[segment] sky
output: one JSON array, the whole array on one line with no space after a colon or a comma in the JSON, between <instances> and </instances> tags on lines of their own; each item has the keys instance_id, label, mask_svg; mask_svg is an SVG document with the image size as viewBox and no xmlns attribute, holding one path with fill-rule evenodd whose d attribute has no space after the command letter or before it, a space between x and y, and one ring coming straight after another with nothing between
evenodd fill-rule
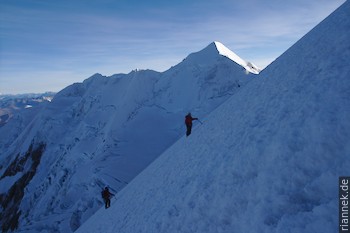
<instances>
[{"instance_id":1,"label":"sky","mask_svg":"<svg viewBox=\"0 0 350 233\"><path fill-rule=\"evenodd\" d=\"M56 92L73 83L82 81L96 73L108 76L119 73L128 73L135 69L150 69L162 72L179 63L191 53L199 51L214 41L219 41L242 58L264 68L279 56L304 35L342 4L346 0L247 0L243 1L227 0L175 0L171 1L157 0L36 0L0 0L0 94L39 93L50 91Z\"/></svg>"}]
</instances>

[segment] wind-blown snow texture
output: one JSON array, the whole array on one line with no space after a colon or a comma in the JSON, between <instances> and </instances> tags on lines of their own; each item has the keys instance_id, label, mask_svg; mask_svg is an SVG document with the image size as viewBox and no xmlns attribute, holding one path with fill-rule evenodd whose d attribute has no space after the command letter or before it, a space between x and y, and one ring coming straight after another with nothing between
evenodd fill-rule
<instances>
[{"instance_id":1,"label":"wind-blown snow texture","mask_svg":"<svg viewBox=\"0 0 350 233\"><path fill-rule=\"evenodd\" d=\"M190 137L181 139L171 147L118 194L110 209L101 209L80 228L76 233L101 232L107 233L118 232L128 233L145 232L260 232L335 232L338 228L338 178L342 175L348 175L350 164L350 83L349 79L350 71L348 64L350 57L350 2L348 1L294 45L261 73L259 78L254 80L209 115L202 126L196 127Z\"/></svg>"},{"instance_id":2,"label":"wind-blown snow texture","mask_svg":"<svg viewBox=\"0 0 350 233\"><path fill-rule=\"evenodd\" d=\"M103 205L100 195L101 188L108 184L115 193L123 188L142 170L185 133L184 116L189 111L201 119L230 97L245 87L254 75L246 75L244 68L231 60L227 55L223 55L219 52L216 41L201 51L191 54L181 63L162 73L149 70L135 71L128 74L120 74L108 77L97 74L81 83L74 84L57 93L51 103L47 103L39 113L34 106L30 116L18 113L14 118L0 129L0 194L1 206L0 223L3 231L17 228L18 231L33 232L71 232L75 230L98 209ZM38 160L33 157L28 148L35 150L38 145L44 145ZM34 175L31 164L33 160L37 160ZM16 190L21 196L12 195L9 190ZM224 54L231 54L228 50ZM27 182L20 182L23 178Z\"/></svg>"}]
</instances>

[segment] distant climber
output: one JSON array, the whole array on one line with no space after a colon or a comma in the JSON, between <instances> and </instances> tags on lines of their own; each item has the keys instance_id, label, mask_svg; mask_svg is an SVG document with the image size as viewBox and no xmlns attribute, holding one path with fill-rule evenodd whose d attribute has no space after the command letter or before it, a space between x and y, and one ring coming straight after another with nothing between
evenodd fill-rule
<instances>
[{"instance_id":1,"label":"distant climber","mask_svg":"<svg viewBox=\"0 0 350 233\"><path fill-rule=\"evenodd\" d=\"M105 188L101 193L105 203L105 207L106 209L110 207L110 200L111 196L114 196L114 194L110 193L109 189L107 188L109 187L105 187Z\"/></svg>"},{"instance_id":2,"label":"distant climber","mask_svg":"<svg viewBox=\"0 0 350 233\"><path fill-rule=\"evenodd\" d=\"M194 120L198 120L198 118L193 118L191 115L191 113L188 113L185 117L185 124L187 129L186 134L186 136L189 136L191 134L192 126L192 121Z\"/></svg>"}]
</instances>

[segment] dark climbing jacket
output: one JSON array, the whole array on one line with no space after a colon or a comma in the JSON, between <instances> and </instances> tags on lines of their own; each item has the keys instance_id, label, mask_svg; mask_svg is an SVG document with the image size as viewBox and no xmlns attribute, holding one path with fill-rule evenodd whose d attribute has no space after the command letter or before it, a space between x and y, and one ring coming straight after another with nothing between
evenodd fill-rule
<instances>
[{"instance_id":1,"label":"dark climbing jacket","mask_svg":"<svg viewBox=\"0 0 350 233\"><path fill-rule=\"evenodd\" d=\"M102 198L105 199L109 199L110 198L112 194L110 193L108 189L104 189L101 193L102 194Z\"/></svg>"},{"instance_id":2,"label":"dark climbing jacket","mask_svg":"<svg viewBox=\"0 0 350 233\"><path fill-rule=\"evenodd\" d=\"M190 115L192 114L189 114L185 116L185 123L187 126L191 126L192 125L192 121L194 120L198 120L198 118L194 118Z\"/></svg>"}]
</instances>

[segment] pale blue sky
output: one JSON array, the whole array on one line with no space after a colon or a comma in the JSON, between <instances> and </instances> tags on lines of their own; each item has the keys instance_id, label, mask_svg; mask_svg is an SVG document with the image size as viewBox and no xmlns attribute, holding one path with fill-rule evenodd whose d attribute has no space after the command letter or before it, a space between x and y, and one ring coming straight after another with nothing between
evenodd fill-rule
<instances>
[{"instance_id":1,"label":"pale blue sky","mask_svg":"<svg viewBox=\"0 0 350 233\"><path fill-rule=\"evenodd\" d=\"M227 47L244 59L250 61L263 68L275 59L344 2L345 0L224 0L147 0L0 0L0 94L58 91L70 84L82 81L95 73L110 75L117 73L127 73L134 69L152 69L158 71L164 71L180 62L191 53L201 50L213 41L220 41Z\"/></svg>"}]
</instances>

